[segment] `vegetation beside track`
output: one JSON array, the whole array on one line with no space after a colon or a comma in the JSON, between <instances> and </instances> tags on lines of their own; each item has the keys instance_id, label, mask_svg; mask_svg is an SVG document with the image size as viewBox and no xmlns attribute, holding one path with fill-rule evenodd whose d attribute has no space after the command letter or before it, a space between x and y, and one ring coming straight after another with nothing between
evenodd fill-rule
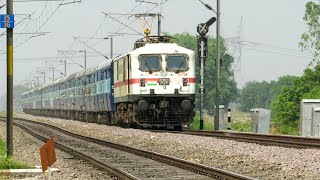
<instances>
[{"instance_id":1,"label":"vegetation beside track","mask_svg":"<svg viewBox=\"0 0 320 180\"><path fill-rule=\"evenodd\" d=\"M6 143L1 138L0 140L0 169L23 169L30 168L30 166L28 164L14 160L13 158L9 157L6 156Z\"/></svg>"},{"instance_id":2,"label":"vegetation beside track","mask_svg":"<svg viewBox=\"0 0 320 180\"><path fill-rule=\"evenodd\" d=\"M251 130L250 118L251 118L249 113L242 112L236 111L238 112L232 112L232 130L236 131L245 132L250 132ZM209 115L205 113L204 118L204 130L213 130L213 123L214 117ZM197 112L190 126L193 129L197 129L198 131L200 124L200 114L201 113ZM225 118L224 129L227 129L227 113L225 113Z\"/></svg>"},{"instance_id":3,"label":"vegetation beside track","mask_svg":"<svg viewBox=\"0 0 320 180\"><path fill-rule=\"evenodd\" d=\"M6 117L6 114L8 113L4 112L0 112L0 117Z\"/></svg>"}]
</instances>

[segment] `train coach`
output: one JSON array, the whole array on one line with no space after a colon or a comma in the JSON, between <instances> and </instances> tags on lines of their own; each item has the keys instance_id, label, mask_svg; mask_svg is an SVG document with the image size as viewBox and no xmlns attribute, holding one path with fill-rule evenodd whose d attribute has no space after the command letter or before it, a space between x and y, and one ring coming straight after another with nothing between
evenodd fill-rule
<instances>
[{"instance_id":1,"label":"train coach","mask_svg":"<svg viewBox=\"0 0 320 180\"><path fill-rule=\"evenodd\" d=\"M22 97L23 112L32 114L74 119L78 119L84 121L111 124L118 124L128 126L153 127L172 127L178 130L182 125L191 121L194 116L195 86L195 52L167 41L163 42L155 40L153 43L149 42L139 46L132 51L105 62L95 67L75 73L59 79L54 82L24 93Z\"/></svg>"}]
</instances>

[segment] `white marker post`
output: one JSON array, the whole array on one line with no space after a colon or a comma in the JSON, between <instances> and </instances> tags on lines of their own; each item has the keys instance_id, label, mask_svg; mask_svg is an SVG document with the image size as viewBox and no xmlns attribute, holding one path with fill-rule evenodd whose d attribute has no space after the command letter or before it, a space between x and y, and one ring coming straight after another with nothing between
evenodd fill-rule
<instances>
[{"instance_id":1,"label":"white marker post","mask_svg":"<svg viewBox=\"0 0 320 180\"><path fill-rule=\"evenodd\" d=\"M231 108L228 108L228 130L231 130Z\"/></svg>"}]
</instances>

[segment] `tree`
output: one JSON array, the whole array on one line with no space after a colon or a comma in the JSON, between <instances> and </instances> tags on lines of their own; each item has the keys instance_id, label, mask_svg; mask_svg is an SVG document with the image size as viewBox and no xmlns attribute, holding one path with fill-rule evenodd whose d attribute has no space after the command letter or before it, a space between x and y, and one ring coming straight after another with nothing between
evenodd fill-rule
<instances>
[{"instance_id":1,"label":"tree","mask_svg":"<svg viewBox=\"0 0 320 180\"><path fill-rule=\"evenodd\" d=\"M286 86L282 89L280 94L276 98L272 105L275 115L275 120L287 123L298 120L300 115L300 103L302 99L315 99L320 98L320 92L319 94L320 86L320 65L318 65L313 68L315 69L309 69L311 68L305 70L303 76L294 79L292 86Z\"/></svg>"},{"instance_id":2,"label":"tree","mask_svg":"<svg viewBox=\"0 0 320 180\"><path fill-rule=\"evenodd\" d=\"M240 110L243 111L248 112L250 109L255 108L268 108L270 101L271 94L272 84L265 81L261 82L259 82L254 81L246 84L244 88L242 89L241 94L239 101L240 105Z\"/></svg>"},{"instance_id":3,"label":"tree","mask_svg":"<svg viewBox=\"0 0 320 180\"><path fill-rule=\"evenodd\" d=\"M313 68L309 68L305 70L303 76L294 79L293 83L288 84L282 88L280 93L272 104L272 108L274 113L275 121L282 122L288 124L295 121L299 119L300 113L300 103L302 99L306 98L311 99L320 98L320 66L318 61ZM311 1L306 4L306 9L305 14L303 18L307 25L308 31L301 36L301 41L299 44L302 50L312 52L315 58L310 64L311 66L318 56L320 51L320 6L319 2Z\"/></svg>"},{"instance_id":4,"label":"tree","mask_svg":"<svg viewBox=\"0 0 320 180\"><path fill-rule=\"evenodd\" d=\"M270 98L272 103L281 92L284 87L291 87L289 88L293 87L294 83L298 78L297 76L286 75L286 76L279 77L277 81L273 81L271 82L273 87L272 86L271 98Z\"/></svg>"},{"instance_id":5,"label":"tree","mask_svg":"<svg viewBox=\"0 0 320 180\"><path fill-rule=\"evenodd\" d=\"M281 92L282 88L286 87L290 87L294 85L294 81L298 78L294 76L282 76L277 81L265 82L267 81L259 82L254 81L246 83L241 92L241 95L239 99L240 109L242 111L248 112L250 109L255 108L263 108L270 109L272 103Z\"/></svg>"},{"instance_id":6,"label":"tree","mask_svg":"<svg viewBox=\"0 0 320 180\"><path fill-rule=\"evenodd\" d=\"M299 44L302 49L303 50L307 50L313 53L316 58L319 54L320 48L320 21L319 23L320 17L320 6L319 2L317 2L311 1L306 4L306 9L305 13L304 18L303 18L307 25L308 31L301 36L301 40L300 44Z\"/></svg>"},{"instance_id":7,"label":"tree","mask_svg":"<svg viewBox=\"0 0 320 180\"><path fill-rule=\"evenodd\" d=\"M220 97L220 102L227 107L229 103L235 100L238 94L238 91L236 83L233 77L233 73L231 67L232 63L234 62L234 58L226 52L226 47L223 40L220 45L221 48L222 60L221 72ZM215 68L216 46L216 39L209 37L208 40L208 55L205 64L206 69L205 72L205 83L206 87L205 94L205 106L209 113L213 113L214 109L215 99L215 84L216 72ZM197 53L197 37L193 35L186 33L176 34L172 36L175 38L174 42L184 47L192 50ZM196 57L196 75L197 81L196 88L197 86L196 95L196 108L199 109L199 95L198 90L200 86L199 84L200 76L199 60Z\"/></svg>"}]
</instances>

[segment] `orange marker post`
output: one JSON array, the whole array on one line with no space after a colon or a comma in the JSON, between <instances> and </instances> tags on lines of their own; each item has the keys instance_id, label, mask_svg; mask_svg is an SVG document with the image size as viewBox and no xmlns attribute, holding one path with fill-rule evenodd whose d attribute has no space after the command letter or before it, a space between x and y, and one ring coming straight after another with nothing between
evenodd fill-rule
<instances>
[{"instance_id":1,"label":"orange marker post","mask_svg":"<svg viewBox=\"0 0 320 180\"><path fill-rule=\"evenodd\" d=\"M56 161L56 157L54 143L54 139L55 138L51 137L46 144L43 145L40 149L40 155L41 159L42 171L45 172L48 168L49 166L49 180L50 178L50 168Z\"/></svg>"}]
</instances>

